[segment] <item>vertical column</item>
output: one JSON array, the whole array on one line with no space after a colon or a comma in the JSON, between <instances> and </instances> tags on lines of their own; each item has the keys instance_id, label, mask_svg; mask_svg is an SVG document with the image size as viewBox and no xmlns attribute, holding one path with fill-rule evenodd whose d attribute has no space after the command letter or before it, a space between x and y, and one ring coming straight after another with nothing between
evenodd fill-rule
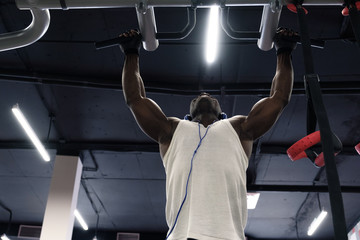
<instances>
[{"instance_id":1,"label":"vertical column","mask_svg":"<svg viewBox=\"0 0 360 240\"><path fill-rule=\"evenodd\" d=\"M74 211L76 207L80 184L82 168L82 164L78 156L63 156L57 155L55 159L55 164L46 208L43 223L40 240L71 240L74 222Z\"/></svg>"}]
</instances>

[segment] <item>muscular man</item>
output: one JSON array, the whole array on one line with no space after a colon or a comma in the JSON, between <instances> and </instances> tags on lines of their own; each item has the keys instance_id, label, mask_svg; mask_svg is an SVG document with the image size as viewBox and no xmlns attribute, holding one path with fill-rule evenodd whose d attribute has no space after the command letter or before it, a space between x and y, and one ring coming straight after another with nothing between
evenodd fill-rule
<instances>
[{"instance_id":1,"label":"muscular man","mask_svg":"<svg viewBox=\"0 0 360 240\"><path fill-rule=\"evenodd\" d=\"M222 119L222 113L218 100L206 93L202 93L190 103L190 120L182 120L172 117L167 117L155 102L146 97L144 85L139 71L139 51L141 43L141 36L137 31L131 30L121 35L129 40L119 46L125 55L122 79L124 97L138 124L147 135L159 144L160 152L166 174L166 218L169 229L166 239L185 240L191 239L204 240L243 240L247 217L246 194L246 171L254 140L266 133L275 123L290 99L293 82L293 70L291 60L291 52L296 46L296 42L291 40L295 33L291 30L279 28L275 37L275 45L277 52L277 66L270 92L270 96L261 100L255 104L247 116L243 115L234 116L228 119Z\"/></svg>"}]
</instances>

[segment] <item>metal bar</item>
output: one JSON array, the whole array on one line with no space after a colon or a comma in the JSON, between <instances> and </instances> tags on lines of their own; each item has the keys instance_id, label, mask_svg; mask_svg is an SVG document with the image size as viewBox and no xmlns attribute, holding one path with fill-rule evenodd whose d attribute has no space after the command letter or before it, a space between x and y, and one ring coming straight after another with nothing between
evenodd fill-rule
<instances>
[{"instance_id":1,"label":"metal bar","mask_svg":"<svg viewBox=\"0 0 360 240\"><path fill-rule=\"evenodd\" d=\"M181 40L187 37L192 31L195 27L196 23L196 8L187 8L187 15L188 19L187 24L183 30L179 32L168 32L156 33L156 38L159 40Z\"/></svg>"},{"instance_id":2,"label":"metal bar","mask_svg":"<svg viewBox=\"0 0 360 240\"><path fill-rule=\"evenodd\" d=\"M222 7L221 10L221 14L220 23L222 28L227 35L232 38L238 40L246 40L244 41L252 40L256 40L260 38L260 34L259 32L243 31L237 31L233 30L233 29L228 21L228 17L230 8L228 7Z\"/></svg>"},{"instance_id":3,"label":"metal bar","mask_svg":"<svg viewBox=\"0 0 360 240\"><path fill-rule=\"evenodd\" d=\"M30 9L32 16L32 21L29 26L22 30L6 33L0 34L0 52L14 49L22 47L27 46L35 42L43 36L47 30L49 26L50 22L50 17L49 10Z\"/></svg>"},{"instance_id":4,"label":"metal bar","mask_svg":"<svg viewBox=\"0 0 360 240\"><path fill-rule=\"evenodd\" d=\"M265 5L263 8L262 18L259 32L260 31L261 35L257 43L258 46L261 50L266 51L271 50L273 47L273 39L275 35L278 25L281 13L281 8L280 6L278 10L273 11L273 10L270 5Z\"/></svg>"},{"instance_id":5,"label":"metal bar","mask_svg":"<svg viewBox=\"0 0 360 240\"><path fill-rule=\"evenodd\" d=\"M0 68L0 81L26 84L41 85L64 86L78 88L101 89L111 89L117 91L122 90L121 84L116 76L114 79L92 79L88 77L84 77L84 78L55 75L26 73L20 72L10 72ZM270 90L270 83L266 80L270 79L266 77L259 78L253 77L254 82L213 84L203 86L203 91L207 91L214 95L220 95L222 86L225 90L225 94L228 96L235 95L268 95ZM356 81L360 76L358 75L340 75L335 77L331 75L332 76L322 76L323 81L321 84L323 94L360 94L360 82ZM172 82L177 84L170 84L167 79L158 78L159 82L148 82L146 88L149 93L171 94L178 95L198 95L200 90L198 84L178 84L183 82L183 79L178 79L174 78ZM305 92L303 84L295 81L292 95L304 95ZM324 82L328 77L331 81L329 82ZM335 82L336 78L342 81L340 82ZM147 76L143 74L143 78L147 78Z\"/></svg>"},{"instance_id":6,"label":"metal bar","mask_svg":"<svg viewBox=\"0 0 360 240\"><path fill-rule=\"evenodd\" d=\"M85 141L79 142L66 142L62 143L55 141L48 142L44 142L45 148L50 149L60 149L72 151L95 150L107 151L122 152L159 152L158 144L150 142L122 142L89 142ZM262 154L280 154L287 155L286 151L290 146L291 144L287 145L275 144L262 144L259 153ZM0 149L34 149L33 145L26 141L8 141L2 140L0 143ZM342 155L355 156L359 156L353 146L348 145L343 147L343 149L340 154Z\"/></svg>"},{"instance_id":7,"label":"metal bar","mask_svg":"<svg viewBox=\"0 0 360 240\"><path fill-rule=\"evenodd\" d=\"M148 51L152 51L156 50L159 45L159 41L156 38L156 22L155 18L154 7L150 7L146 6L144 3L136 6L136 10L140 31L142 36L143 48Z\"/></svg>"},{"instance_id":8,"label":"metal bar","mask_svg":"<svg viewBox=\"0 0 360 240\"><path fill-rule=\"evenodd\" d=\"M74 9L97 8L110 8L131 7L135 7L135 4L139 3L139 0L100 0L102 1L96 0L64 0L66 6L62 6L62 5L60 0L39 0L35 1L31 0L16 0L16 3L19 9L29 9L35 7L42 9ZM148 6L159 7L192 7L192 0L148 0L147 2ZM269 4L269 0L226 0L226 6L263 6ZM303 5L342 5L344 1L340 0L305 0ZM284 6L288 3L292 3L292 0L283 0ZM204 2L200 7L209 7L210 5L206 5Z\"/></svg>"},{"instance_id":9,"label":"metal bar","mask_svg":"<svg viewBox=\"0 0 360 240\"><path fill-rule=\"evenodd\" d=\"M260 154L287 154L287 150L290 146L291 145L281 144L262 144L261 147ZM341 155L356 156L356 151L352 145L346 145L348 146L343 146L343 148L341 152L340 153ZM319 149L321 149L320 146Z\"/></svg>"},{"instance_id":10,"label":"metal bar","mask_svg":"<svg viewBox=\"0 0 360 240\"><path fill-rule=\"evenodd\" d=\"M303 192L320 192L327 193L328 191L328 186L326 185L315 186L311 185L261 185L256 184L252 185L248 185L246 189L250 192ZM341 191L344 193L360 193L360 186L341 186Z\"/></svg>"},{"instance_id":11,"label":"metal bar","mask_svg":"<svg viewBox=\"0 0 360 240\"><path fill-rule=\"evenodd\" d=\"M61 152L74 152L74 151L78 152L86 150L95 150L121 152L159 152L158 144L146 142L138 142L134 143L128 142L129 143L109 142L67 142L63 143L52 141L54 142L49 141L51 142L43 143L46 149L56 149ZM33 145L28 142L24 141L14 141L16 142L8 141L0 141L0 149L34 149Z\"/></svg>"}]
</instances>

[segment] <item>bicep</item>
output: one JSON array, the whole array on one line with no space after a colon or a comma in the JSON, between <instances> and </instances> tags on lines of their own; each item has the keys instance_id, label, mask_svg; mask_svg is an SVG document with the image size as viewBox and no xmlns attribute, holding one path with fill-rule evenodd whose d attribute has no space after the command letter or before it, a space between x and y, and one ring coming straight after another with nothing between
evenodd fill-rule
<instances>
[{"instance_id":1,"label":"bicep","mask_svg":"<svg viewBox=\"0 0 360 240\"><path fill-rule=\"evenodd\" d=\"M171 132L171 124L170 122L161 109L155 102L150 99L146 98L142 98L129 105L129 106L138 124L142 131L154 140L158 142L161 137L165 134Z\"/></svg>"},{"instance_id":2,"label":"bicep","mask_svg":"<svg viewBox=\"0 0 360 240\"><path fill-rule=\"evenodd\" d=\"M261 100L254 105L246 119L243 124L244 131L254 140L260 137L268 131L275 123L279 117L287 102L280 98L273 97L269 97Z\"/></svg>"}]
</instances>

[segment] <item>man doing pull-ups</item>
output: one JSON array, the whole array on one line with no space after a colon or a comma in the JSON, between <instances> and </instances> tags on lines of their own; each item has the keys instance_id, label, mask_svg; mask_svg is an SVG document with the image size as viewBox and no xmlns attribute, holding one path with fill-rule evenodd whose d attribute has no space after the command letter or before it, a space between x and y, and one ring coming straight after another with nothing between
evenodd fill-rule
<instances>
[{"instance_id":1,"label":"man doing pull-ups","mask_svg":"<svg viewBox=\"0 0 360 240\"><path fill-rule=\"evenodd\" d=\"M133 30L124 33L120 36L128 39L119 46L125 55L125 59L122 76L123 93L127 104L131 110L140 128L151 138L159 144L160 152L166 174L166 218L169 230L166 238L170 240L186 240L190 239L203 240L245 240L244 233L247 217L246 172L254 141L268 131L277 120L290 99L293 83L293 71L291 57L291 52L297 46L292 37L297 34L288 29L280 28L277 32L274 40L277 53L277 65L271 88L269 97L263 98L255 104L247 115L237 115L228 119L224 119L219 103L215 98L206 93L202 93L190 103L190 116L188 121L173 117L167 117L156 103L147 97L139 68L139 52L141 44L141 36L137 31Z\"/></svg>"}]
</instances>

